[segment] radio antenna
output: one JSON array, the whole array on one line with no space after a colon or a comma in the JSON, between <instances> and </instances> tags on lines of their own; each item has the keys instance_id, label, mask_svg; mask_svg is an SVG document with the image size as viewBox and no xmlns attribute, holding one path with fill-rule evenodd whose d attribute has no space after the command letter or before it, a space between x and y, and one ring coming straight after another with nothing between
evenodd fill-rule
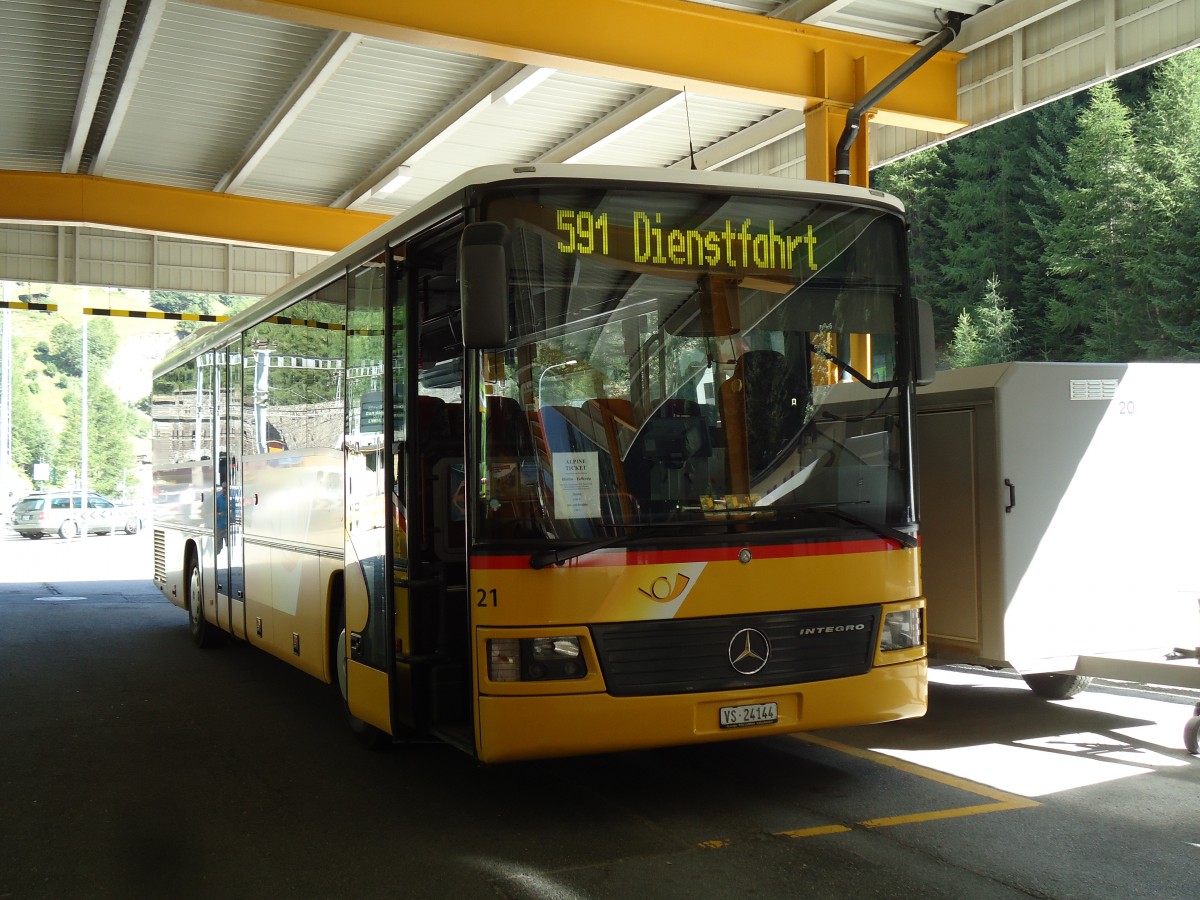
<instances>
[{"instance_id":1,"label":"radio antenna","mask_svg":"<svg viewBox=\"0 0 1200 900\"><path fill-rule=\"evenodd\" d=\"M685 86L683 94L685 109L685 115L688 135L689 155L692 171L696 170L695 156L691 124L690 121L690 109L688 101L688 93Z\"/></svg>"}]
</instances>

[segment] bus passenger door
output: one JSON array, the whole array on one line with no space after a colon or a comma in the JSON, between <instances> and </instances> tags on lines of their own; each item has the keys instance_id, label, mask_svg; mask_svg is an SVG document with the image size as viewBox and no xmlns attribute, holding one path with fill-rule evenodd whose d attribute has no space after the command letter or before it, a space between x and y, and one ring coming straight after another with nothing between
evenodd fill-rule
<instances>
[{"instance_id":1,"label":"bus passenger door","mask_svg":"<svg viewBox=\"0 0 1200 900\"><path fill-rule=\"evenodd\" d=\"M219 624L240 638L245 638L244 576L241 539L241 469L239 462L242 443L242 373L240 341L235 341L218 353L219 383L222 389L217 400L216 426L218 447L215 492L215 533L217 594L219 598L218 614Z\"/></svg>"},{"instance_id":2,"label":"bus passenger door","mask_svg":"<svg viewBox=\"0 0 1200 900\"><path fill-rule=\"evenodd\" d=\"M466 596L463 347L458 323L459 289L457 274L458 230L454 226L410 249L412 262L409 270L410 320L408 343L413 355L403 374L398 357L393 375L394 390L400 392L402 383L409 400L403 472L406 490L407 558L396 587L397 667L397 717L418 730L427 731L470 752L474 751L468 605Z\"/></svg>"},{"instance_id":3,"label":"bus passenger door","mask_svg":"<svg viewBox=\"0 0 1200 900\"><path fill-rule=\"evenodd\" d=\"M343 441L345 489L344 630L334 621L335 635L341 633L336 654L339 684L353 724L365 723L389 734L394 732L391 712L394 673L395 633L389 535L397 547L403 543L403 507L398 507L399 522L392 513L390 467L395 444L387 439L386 425L391 418L394 431L403 433L403 393L388 415L389 394L386 377L387 281L384 257L379 257L351 273L347 301L346 386L345 428Z\"/></svg>"},{"instance_id":4,"label":"bus passenger door","mask_svg":"<svg viewBox=\"0 0 1200 900\"><path fill-rule=\"evenodd\" d=\"M196 372L196 416L192 449L199 502L194 511L190 524L199 530L196 539L197 562L202 583L203 616L223 628L227 627L228 615L216 586L222 580L219 576L215 536L217 511L216 492L218 484L217 459L222 452L224 436L222 426L225 414L224 377L221 351L214 350L198 356Z\"/></svg>"}]
</instances>

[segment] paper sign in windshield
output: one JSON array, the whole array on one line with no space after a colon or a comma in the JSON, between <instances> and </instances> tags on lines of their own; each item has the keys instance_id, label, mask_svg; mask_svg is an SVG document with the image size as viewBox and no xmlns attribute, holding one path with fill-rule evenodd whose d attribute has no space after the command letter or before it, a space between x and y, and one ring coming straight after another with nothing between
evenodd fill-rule
<instances>
[{"instance_id":1,"label":"paper sign in windshield","mask_svg":"<svg viewBox=\"0 0 1200 900\"><path fill-rule=\"evenodd\" d=\"M554 452L552 457L555 519L596 518L600 517L600 504L598 458L597 452Z\"/></svg>"}]
</instances>

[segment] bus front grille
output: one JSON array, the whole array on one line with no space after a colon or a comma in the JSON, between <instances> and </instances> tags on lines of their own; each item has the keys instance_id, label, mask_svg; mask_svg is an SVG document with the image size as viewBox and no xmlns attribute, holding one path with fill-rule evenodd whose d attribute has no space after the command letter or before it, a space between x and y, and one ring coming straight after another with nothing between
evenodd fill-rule
<instances>
[{"instance_id":1,"label":"bus front grille","mask_svg":"<svg viewBox=\"0 0 1200 900\"><path fill-rule=\"evenodd\" d=\"M591 630L609 693L616 696L655 695L740 689L797 683L862 674L870 670L877 641L880 606L812 610L772 614L593 625ZM765 637L770 652L761 653L761 635ZM758 672L759 658L766 656ZM752 653L743 656L748 645Z\"/></svg>"}]
</instances>

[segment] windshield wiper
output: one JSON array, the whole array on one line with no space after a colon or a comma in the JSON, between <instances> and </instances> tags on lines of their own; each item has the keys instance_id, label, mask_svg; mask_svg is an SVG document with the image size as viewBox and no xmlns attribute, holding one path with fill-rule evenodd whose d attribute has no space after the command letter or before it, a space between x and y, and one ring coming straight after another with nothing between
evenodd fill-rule
<instances>
[{"instance_id":1,"label":"windshield wiper","mask_svg":"<svg viewBox=\"0 0 1200 900\"><path fill-rule=\"evenodd\" d=\"M821 509L836 517L850 523L871 531L884 538L894 540L906 548L911 549L918 546L917 538L901 530L885 524L872 522L846 512L835 506Z\"/></svg>"},{"instance_id":2,"label":"windshield wiper","mask_svg":"<svg viewBox=\"0 0 1200 900\"><path fill-rule=\"evenodd\" d=\"M795 505L767 506L763 509L773 509L782 512L793 510L807 512L826 512L830 515L865 529L911 550L917 546L917 539L912 535L881 522L872 522L841 509L839 505L834 503L812 503ZM865 500L856 500L857 503L865 503Z\"/></svg>"},{"instance_id":3,"label":"windshield wiper","mask_svg":"<svg viewBox=\"0 0 1200 900\"><path fill-rule=\"evenodd\" d=\"M877 383L861 373L844 360L808 341L807 347L810 352L819 357L838 366L842 370L851 374L855 379L871 388L880 388L886 386L894 386L894 382Z\"/></svg>"},{"instance_id":4,"label":"windshield wiper","mask_svg":"<svg viewBox=\"0 0 1200 900\"><path fill-rule=\"evenodd\" d=\"M791 510L826 512L845 521L870 531L883 538L892 540L909 549L917 547L917 538L903 531L885 524L872 522L846 512L831 504L814 504L794 507L787 506L749 507L727 511L727 522L751 522L755 516L769 513L774 515ZM679 522L668 525L647 528L639 533L614 536L585 542L562 548L549 549L532 554L529 560L530 567L535 570L564 563L595 551L640 540L679 532Z\"/></svg>"},{"instance_id":5,"label":"windshield wiper","mask_svg":"<svg viewBox=\"0 0 1200 900\"><path fill-rule=\"evenodd\" d=\"M648 528L639 533L621 535L594 540L562 548L549 549L535 553L530 556L529 564L532 569L540 569L553 565L558 565L595 551L645 538L678 533L680 523L672 523L671 525Z\"/></svg>"}]
</instances>

